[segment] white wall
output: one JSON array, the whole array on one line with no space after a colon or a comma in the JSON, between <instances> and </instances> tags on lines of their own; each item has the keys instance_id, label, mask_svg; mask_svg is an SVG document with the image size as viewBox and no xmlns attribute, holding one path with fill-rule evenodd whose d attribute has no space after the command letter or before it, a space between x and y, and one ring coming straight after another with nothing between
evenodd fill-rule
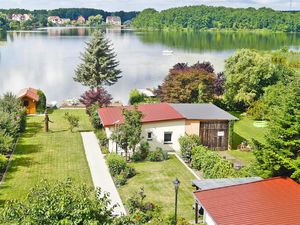
<instances>
[{"instance_id":1,"label":"white wall","mask_svg":"<svg viewBox=\"0 0 300 225\"><path fill-rule=\"evenodd\" d=\"M178 140L179 137L184 135L185 133L185 120L175 120L173 121L154 122L152 123L144 123L142 126L142 134L143 140L147 140L147 134L148 132L152 132L152 140L148 141L152 150L155 150L156 147L160 147L164 150L173 151L171 150L180 151L180 148ZM164 132L172 132L172 143L168 144L164 144ZM112 141L110 139L109 144L109 151L113 152L114 151L116 150L116 144ZM108 139L111 135L115 127L105 128ZM117 150L120 151L120 149Z\"/></svg>"},{"instance_id":2,"label":"white wall","mask_svg":"<svg viewBox=\"0 0 300 225\"><path fill-rule=\"evenodd\" d=\"M217 225L212 218L207 212L208 211L204 210L203 221L205 224L210 225Z\"/></svg>"}]
</instances>

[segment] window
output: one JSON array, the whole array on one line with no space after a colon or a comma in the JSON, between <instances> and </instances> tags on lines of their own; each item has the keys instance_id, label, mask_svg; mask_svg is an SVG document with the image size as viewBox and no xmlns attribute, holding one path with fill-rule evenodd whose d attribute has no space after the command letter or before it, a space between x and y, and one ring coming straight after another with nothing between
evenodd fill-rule
<instances>
[{"instance_id":1,"label":"window","mask_svg":"<svg viewBox=\"0 0 300 225\"><path fill-rule=\"evenodd\" d=\"M29 101L27 100L25 100L23 104L24 107L28 107L29 105Z\"/></svg>"},{"instance_id":2,"label":"window","mask_svg":"<svg viewBox=\"0 0 300 225\"><path fill-rule=\"evenodd\" d=\"M152 140L152 132L148 132L147 135L147 140Z\"/></svg>"},{"instance_id":3,"label":"window","mask_svg":"<svg viewBox=\"0 0 300 225\"><path fill-rule=\"evenodd\" d=\"M172 143L172 132L165 132L164 135L164 142L165 144L169 144Z\"/></svg>"}]
</instances>

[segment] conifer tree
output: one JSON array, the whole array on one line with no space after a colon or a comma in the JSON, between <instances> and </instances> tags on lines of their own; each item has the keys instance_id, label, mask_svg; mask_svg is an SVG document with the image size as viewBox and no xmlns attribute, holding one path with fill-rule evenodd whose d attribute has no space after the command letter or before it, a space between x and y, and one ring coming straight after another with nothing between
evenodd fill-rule
<instances>
[{"instance_id":1,"label":"conifer tree","mask_svg":"<svg viewBox=\"0 0 300 225\"><path fill-rule=\"evenodd\" d=\"M117 82L118 79L121 78L121 72L118 68L119 63L116 59L116 55L113 50L111 43L107 40L102 32L96 29L91 39L87 44L86 49L81 58L82 62L76 69L75 74L74 80L82 84L82 85L90 87L91 89L105 85L112 85Z\"/></svg>"}]
</instances>

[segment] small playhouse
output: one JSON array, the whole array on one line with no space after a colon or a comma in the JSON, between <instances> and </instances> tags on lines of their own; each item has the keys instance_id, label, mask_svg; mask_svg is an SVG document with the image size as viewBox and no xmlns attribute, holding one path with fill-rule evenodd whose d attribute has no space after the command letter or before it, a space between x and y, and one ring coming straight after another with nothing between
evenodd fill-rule
<instances>
[{"instance_id":1,"label":"small playhouse","mask_svg":"<svg viewBox=\"0 0 300 225\"><path fill-rule=\"evenodd\" d=\"M22 89L17 96L20 100L21 100L22 104L26 109L27 114L36 114L37 112L37 104L39 100L38 90L33 88L24 88L26 89Z\"/></svg>"}]
</instances>

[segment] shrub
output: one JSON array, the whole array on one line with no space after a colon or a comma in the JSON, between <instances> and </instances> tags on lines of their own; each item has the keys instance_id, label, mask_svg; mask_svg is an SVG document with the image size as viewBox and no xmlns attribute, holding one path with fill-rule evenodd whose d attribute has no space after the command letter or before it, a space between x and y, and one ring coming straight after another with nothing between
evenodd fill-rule
<instances>
[{"instance_id":1,"label":"shrub","mask_svg":"<svg viewBox=\"0 0 300 225\"><path fill-rule=\"evenodd\" d=\"M222 158L215 152L208 150L206 147L202 146L198 146L192 150L192 167L202 171L203 173L203 177L206 178L219 178L238 177L240 174L233 167L232 163Z\"/></svg>"},{"instance_id":2,"label":"shrub","mask_svg":"<svg viewBox=\"0 0 300 225\"><path fill-rule=\"evenodd\" d=\"M81 94L80 102L85 105L88 110L92 105L96 104L99 107L103 107L108 105L111 103L112 97L103 87L97 87L97 88L86 91L82 96Z\"/></svg>"},{"instance_id":3,"label":"shrub","mask_svg":"<svg viewBox=\"0 0 300 225\"><path fill-rule=\"evenodd\" d=\"M14 138L14 139L18 137L20 130L20 125L17 119L16 118L7 112L3 111L2 112L0 108L0 130L1 130L6 134Z\"/></svg>"},{"instance_id":4,"label":"shrub","mask_svg":"<svg viewBox=\"0 0 300 225\"><path fill-rule=\"evenodd\" d=\"M140 143L139 150L141 155L141 159L144 160L147 158L150 150L150 146L149 142L145 141L144 141Z\"/></svg>"},{"instance_id":5,"label":"shrub","mask_svg":"<svg viewBox=\"0 0 300 225\"><path fill-rule=\"evenodd\" d=\"M8 160L4 155L0 154L0 170L4 169L6 165Z\"/></svg>"},{"instance_id":6,"label":"shrub","mask_svg":"<svg viewBox=\"0 0 300 225\"><path fill-rule=\"evenodd\" d=\"M106 147L102 147L100 148L102 153L103 154L105 155L110 153L108 148Z\"/></svg>"},{"instance_id":7,"label":"shrub","mask_svg":"<svg viewBox=\"0 0 300 225\"><path fill-rule=\"evenodd\" d=\"M142 156L140 151L137 151L133 153L132 158L131 156L132 161L137 162L142 161Z\"/></svg>"},{"instance_id":8,"label":"shrub","mask_svg":"<svg viewBox=\"0 0 300 225\"><path fill-rule=\"evenodd\" d=\"M44 113L46 108L46 97L43 91L39 90L38 89L37 93L39 97L39 99L37 103L37 107L36 109L37 113Z\"/></svg>"},{"instance_id":9,"label":"shrub","mask_svg":"<svg viewBox=\"0 0 300 225\"><path fill-rule=\"evenodd\" d=\"M115 177L116 176L120 174L120 173L126 169L127 165L125 158L119 155L114 153L111 153L106 157L106 161L110 171L111 175Z\"/></svg>"},{"instance_id":10,"label":"shrub","mask_svg":"<svg viewBox=\"0 0 300 225\"><path fill-rule=\"evenodd\" d=\"M37 186L31 189L25 200L7 201L0 211L0 223L3 224L114 224L115 217L111 214L115 206L111 207L110 202L109 194L103 194L99 189L95 190L91 187L87 187L86 185L79 185L68 179L66 182L58 181L54 183L43 181Z\"/></svg>"},{"instance_id":11,"label":"shrub","mask_svg":"<svg viewBox=\"0 0 300 225\"><path fill-rule=\"evenodd\" d=\"M125 185L127 181L127 178L125 174L124 173L120 173L122 174L119 174L114 177L114 181L117 187L119 187Z\"/></svg>"},{"instance_id":12,"label":"shrub","mask_svg":"<svg viewBox=\"0 0 300 225\"><path fill-rule=\"evenodd\" d=\"M194 147L201 145L201 141L199 136L194 134L192 135L188 135L182 136L179 138L179 142L182 155L185 158L190 158L191 156L191 152Z\"/></svg>"},{"instance_id":13,"label":"shrub","mask_svg":"<svg viewBox=\"0 0 300 225\"><path fill-rule=\"evenodd\" d=\"M133 168L129 166L127 166L123 172L125 174L126 178L130 178L135 176L136 174L136 170Z\"/></svg>"},{"instance_id":14,"label":"shrub","mask_svg":"<svg viewBox=\"0 0 300 225\"><path fill-rule=\"evenodd\" d=\"M158 148L160 147L156 148L156 150L149 153L148 158L149 161L153 161L154 162L166 160L168 159L168 154L167 152L162 150L162 148Z\"/></svg>"},{"instance_id":15,"label":"shrub","mask_svg":"<svg viewBox=\"0 0 300 225\"><path fill-rule=\"evenodd\" d=\"M12 137L6 134L2 131L0 131L0 153L3 154L8 152L12 150L13 146L13 141L14 141Z\"/></svg>"},{"instance_id":16,"label":"shrub","mask_svg":"<svg viewBox=\"0 0 300 225\"><path fill-rule=\"evenodd\" d=\"M96 137L97 137L99 141L99 145L102 147L108 147L109 139L107 137L104 129L99 129L101 130L97 130L96 133Z\"/></svg>"},{"instance_id":17,"label":"shrub","mask_svg":"<svg viewBox=\"0 0 300 225\"><path fill-rule=\"evenodd\" d=\"M103 128L101 121L98 114L98 111L96 111L100 108L99 107L97 103L95 104L94 104L89 108L88 109L88 115L90 116L90 120L92 124L95 129L99 129Z\"/></svg>"},{"instance_id":18,"label":"shrub","mask_svg":"<svg viewBox=\"0 0 300 225\"><path fill-rule=\"evenodd\" d=\"M64 117L69 124L69 128L71 132L73 132L74 128L78 128L79 126L79 117L78 117L74 115L72 115L67 112L66 112Z\"/></svg>"}]
</instances>

